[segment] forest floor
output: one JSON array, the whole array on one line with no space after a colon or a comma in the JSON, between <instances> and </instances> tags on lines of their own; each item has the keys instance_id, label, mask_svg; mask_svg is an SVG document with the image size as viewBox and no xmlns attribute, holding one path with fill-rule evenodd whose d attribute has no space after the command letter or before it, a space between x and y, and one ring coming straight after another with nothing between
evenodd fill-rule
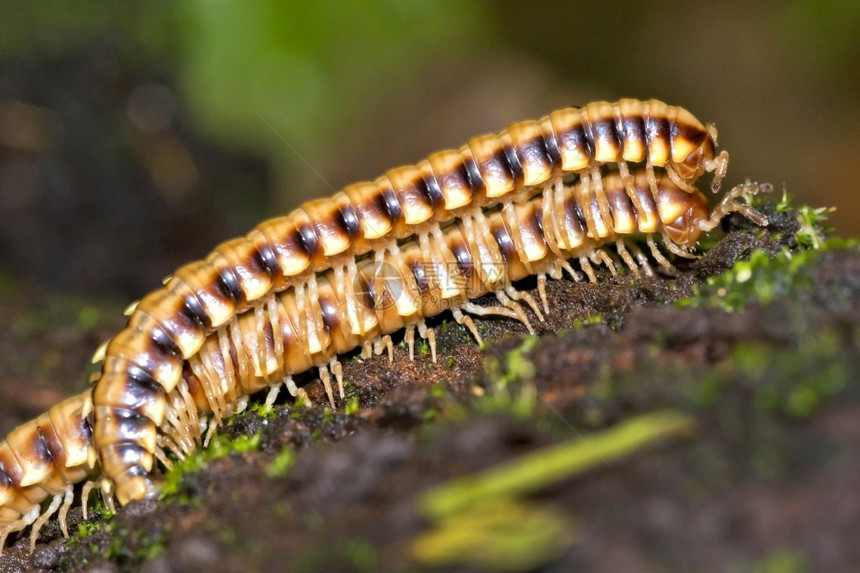
<instances>
[{"instance_id":1,"label":"forest floor","mask_svg":"<svg viewBox=\"0 0 860 573\"><path fill-rule=\"evenodd\" d=\"M860 559L860 447L860 305L860 250L855 243L821 238L816 211L769 207L770 227L761 230L733 216L724 237L697 260L678 262L678 272L637 279L603 273L597 285L563 279L547 285L551 312L544 323L529 314L538 336L508 319L475 320L486 343L481 347L449 317L436 322L439 360L434 364L423 344L411 363L404 345L396 345L393 363L384 356L345 359L346 396L329 409L319 382L307 379L310 406L281 398L270 412L256 406L228 421L207 449L170 475L167 494L159 501L133 502L112 516L102 508L85 523L78 505L68 515L73 538L65 540L54 520L44 527L32 555L27 534L11 538L0 560L0 571L270 571L723 571L754 572L855 571ZM0 420L3 433L86 385L82 369L96 345L122 324L120 304L50 298L7 277L0 284Z\"/></svg>"}]
</instances>

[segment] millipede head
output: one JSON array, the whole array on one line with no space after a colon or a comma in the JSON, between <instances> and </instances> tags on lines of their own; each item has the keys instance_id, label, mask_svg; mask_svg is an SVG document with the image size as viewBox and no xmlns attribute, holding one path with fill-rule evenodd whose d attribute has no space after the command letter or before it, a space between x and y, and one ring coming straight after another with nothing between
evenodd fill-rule
<instances>
[{"instance_id":1,"label":"millipede head","mask_svg":"<svg viewBox=\"0 0 860 573\"><path fill-rule=\"evenodd\" d=\"M700 222L709 220L710 215L707 200L703 194L697 190L693 194L680 188L664 179L664 184L659 187L658 208L665 233L675 244L682 246L692 246L697 242L702 232Z\"/></svg>"},{"instance_id":2,"label":"millipede head","mask_svg":"<svg viewBox=\"0 0 860 573\"><path fill-rule=\"evenodd\" d=\"M724 151L717 155L717 128L712 124L703 127L687 110L681 110L690 116L686 119L687 123L680 123L681 126L698 124L702 129L679 128L679 133L673 136L673 158L675 171L683 180L693 182L705 173L714 173L712 188L715 193L720 187L728 166L728 153Z\"/></svg>"}]
</instances>

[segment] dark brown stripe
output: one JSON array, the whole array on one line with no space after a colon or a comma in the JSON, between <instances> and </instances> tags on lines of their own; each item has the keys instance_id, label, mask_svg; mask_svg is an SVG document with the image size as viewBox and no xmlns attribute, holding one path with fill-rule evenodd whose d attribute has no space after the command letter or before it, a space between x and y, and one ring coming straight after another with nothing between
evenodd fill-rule
<instances>
[{"instance_id":1,"label":"dark brown stripe","mask_svg":"<svg viewBox=\"0 0 860 573\"><path fill-rule=\"evenodd\" d=\"M382 190L383 206L384 204L385 211L393 224L403 219L402 207L395 192L391 187L385 186Z\"/></svg>"},{"instance_id":2,"label":"dark brown stripe","mask_svg":"<svg viewBox=\"0 0 860 573\"><path fill-rule=\"evenodd\" d=\"M644 146L647 146L645 131L645 121L641 115L636 116L622 117L620 121L621 125L619 129L623 135L624 141L639 142ZM642 150L647 154L647 149Z\"/></svg>"},{"instance_id":3,"label":"dark brown stripe","mask_svg":"<svg viewBox=\"0 0 860 573\"><path fill-rule=\"evenodd\" d=\"M422 188L422 192L429 198L434 211L443 206L444 206L444 198L438 181L435 176L431 167L429 177L423 174L419 177Z\"/></svg>"},{"instance_id":4,"label":"dark brown stripe","mask_svg":"<svg viewBox=\"0 0 860 573\"><path fill-rule=\"evenodd\" d=\"M28 445L29 453L36 459L44 463L53 463L53 457L42 435L41 429L37 425L29 436Z\"/></svg>"},{"instance_id":5,"label":"dark brown stripe","mask_svg":"<svg viewBox=\"0 0 860 573\"><path fill-rule=\"evenodd\" d=\"M564 205L565 213L565 222L573 221L583 232L586 228L586 221L582 213L580 206L573 196L566 198ZM586 208L590 208L590 204L584 207Z\"/></svg>"},{"instance_id":6,"label":"dark brown stripe","mask_svg":"<svg viewBox=\"0 0 860 573\"><path fill-rule=\"evenodd\" d=\"M217 285L222 294L224 295L235 303L241 301L244 297L240 287L238 278L234 270L228 266L220 270L217 279Z\"/></svg>"},{"instance_id":7,"label":"dark brown stripe","mask_svg":"<svg viewBox=\"0 0 860 573\"><path fill-rule=\"evenodd\" d=\"M339 213L341 222L343 227L346 231L351 240L360 237L361 229L360 222L356 211L353 205L347 200L340 206Z\"/></svg>"},{"instance_id":8,"label":"dark brown stripe","mask_svg":"<svg viewBox=\"0 0 860 573\"><path fill-rule=\"evenodd\" d=\"M480 173L478 166L475 161L471 156L463 157L462 165L465 171L466 176L473 197L478 194L483 190L485 185Z\"/></svg>"},{"instance_id":9,"label":"dark brown stripe","mask_svg":"<svg viewBox=\"0 0 860 573\"><path fill-rule=\"evenodd\" d=\"M321 294L319 298L319 303L323 320L322 321L329 334L333 336L333 333L337 332L341 324L339 307L336 298Z\"/></svg>"},{"instance_id":10,"label":"dark brown stripe","mask_svg":"<svg viewBox=\"0 0 860 573\"><path fill-rule=\"evenodd\" d=\"M523 167L517 152L512 145L504 145L501 151L505 160L504 163L512 175L517 186L522 186L524 179L524 172Z\"/></svg>"},{"instance_id":11,"label":"dark brown stripe","mask_svg":"<svg viewBox=\"0 0 860 573\"><path fill-rule=\"evenodd\" d=\"M647 140L649 143L656 140L664 140L668 146L671 142L669 138L670 136L670 126L668 120L664 117L660 116L656 117L649 115L645 120L645 131Z\"/></svg>"},{"instance_id":12,"label":"dark brown stripe","mask_svg":"<svg viewBox=\"0 0 860 573\"><path fill-rule=\"evenodd\" d=\"M618 148L620 141L614 118L601 118L592 122L592 132L595 138L595 142L599 141L603 141Z\"/></svg>"},{"instance_id":13,"label":"dark brown stripe","mask_svg":"<svg viewBox=\"0 0 860 573\"><path fill-rule=\"evenodd\" d=\"M270 278L274 278L278 274L280 274L280 269L277 262L277 258L272 248L267 239L264 243L256 245L255 253L254 254L256 263L268 274Z\"/></svg>"},{"instance_id":14,"label":"dark brown stripe","mask_svg":"<svg viewBox=\"0 0 860 573\"><path fill-rule=\"evenodd\" d=\"M0 488L10 488L15 486L11 478L7 474L2 464L2 460L0 460Z\"/></svg>"},{"instance_id":15,"label":"dark brown stripe","mask_svg":"<svg viewBox=\"0 0 860 573\"><path fill-rule=\"evenodd\" d=\"M548 134L542 134L543 144L546 151L546 155L550 162L554 172L561 168L562 156L554 133Z\"/></svg>"},{"instance_id":16,"label":"dark brown stripe","mask_svg":"<svg viewBox=\"0 0 860 573\"><path fill-rule=\"evenodd\" d=\"M676 120L672 122L670 130L673 142L679 138L691 142L696 149L704 142L708 135L707 133L698 128L688 124L679 122Z\"/></svg>"},{"instance_id":17,"label":"dark brown stripe","mask_svg":"<svg viewBox=\"0 0 860 573\"><path fill-rule=\"evenodd\" d=\"M516 260L517 256L517 252L512 239L508 233L507 229L502 221L496 221L490 228L492 234L506 262Z\"/></svg>"},{"instance_id":18,"label":"dark brown stripe","mask_svg":"<svg viewBox=\"0 0 860 573\"><path fill-rule=\"evenodd\" d=\"M314 226L311 224L304 222L300 222L296 227L298 238L297 244L302 247L310 259L314 259L319 252L320 248L320 239Z\"/></svg>"},{"instance_id":19,"label":"dark brown stripe","mask_svg":"<svg viewBox=\"0 0 860 573\"><path fill-rule=\"evenodd\" d=\"M424 261L418 258L408 262L410 270L421 295L428 293L430 289L428 284L424 266Z\"/></svg>"},{"instance_id":20,"label":"dark brown stripe","mask_svg":"<svg viewBox=\"0 0 860 573\"><path fill-rule=\"evenodd\" d=\"M209 330L211 326L209 319L196 295L193 292L188 294L183 298L184 304L183 311L187 317L191 319L203 328Z\"/></svg>"},{"instance_id":21,"label":"dark brown stripe","mask_svg":"<svg viewBox=\"0 0 860 573\"><path fill-rule=\"evenodd\" d=\"M457 266L462 276L469 280L473 276L474 266L472 255L461 235L460 237L453 237L448 243L448 248L456 258Z\"/></svg>"},{"instance_id":22,"label":"dark brown stripe","mask_svg":"<svg viewBox=\"0 0 860 573\"><path fill-rule=\"evenodd\" d=\"M563 148L568 149L576 148L581 150L584 149L589 157L593 156L594 152L594 144L581 120L567 131L558 135L559 139L563 144Z\"/></svg>"},{"instance_id":23,"label":"dark brown stripe","mask_svg":"<svg viewBox=\"0 0 860 573\"><path fill-rule=\"evenodd\" d=\"M164 331L163 327L160 325L151 330L151 336L152 342L165 352L177 358L181 358L181 350L175 343L171 337Z\"/></svg>"}]
</instances>

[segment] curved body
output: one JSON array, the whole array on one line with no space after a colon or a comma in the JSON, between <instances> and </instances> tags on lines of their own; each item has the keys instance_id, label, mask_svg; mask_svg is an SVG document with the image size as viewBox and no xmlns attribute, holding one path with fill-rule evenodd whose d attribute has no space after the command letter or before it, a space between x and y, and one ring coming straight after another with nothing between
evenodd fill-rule
<instances>
[{"instance_id":1,"label":"curved body","mask_svg":"<svg viewBox=\"0 0 860 573\"><path fill-rule=\"evenodd\" d=\"M729 158L725 152L715 157L714 129L706 127L685 109L660 102L625 99L615 103L595 102L581 108L562 108L538 120L518 122L500 133L473 138L459 149L437 152L415 165L395 168L374 181L352 185L330 198L311 201L289 215L264 222L247 235L220 245L206 258L180 268L163 286L143 298L132 311L128 325L106 346L101 378L95 395L94 430L100 453L125 460L124 464L106 464L105 471L110 481L125 482L122 473L151 465L146 449L116 444L113 429L122 426L121 435L138 434L140 443L153 443L154 426L139 421L146 418L159 425L163 413L147 409L130 395L151 393L156 385L165 394L173 390L181 378L182 363L197 352L208 335L271 295L290 287L307 290L312 301L316 291L315 273L330 268L339 268L341 280L354 256L394 248L397 240L414 235L426 245L442 223L455 218L466 218L491 205L522 200L549 187L566 176L575 174L594 187L599 209L597 216L589 214L589 227L609 224L608 204L602 190L601 164L616 164L630 199L642 210L628 170L628 162L646 166L652 195L658 194L653 167L662 167L679 187L692 192L694 182L705 171L715 171L715 188L722 178ZM144 495L142 490L118 496L124 501Z\"/></svg>"},{"instance_id":2,"label":"curved body","mask_svg":"<svg viewBox=\"0 0 860 573\"><path fill-rule=\"evenodd\" d=\"M247 395L284 383L294 393L291 376L317 367L328 391L328 369L339 376L338 355L386 339L388 335L406 327L408 340L416 327L423 336L433 335L422 319L450 310L478 336L465 311L501 314L528 322L514 300L510 282L531 275L558 277L563 269L576 274L566 261L573 257L592 278L589 260L614 265L604 248L613 245L631 269L638 272L619 239L636 232L662 234L666 245L692 246L701 233L714 228L727 212L740 211L761 225L767 222L759 213L734 200L743 190L758 191L758 186L736 188L709 214L704 196L679 187L665 174L656 179L657 194L654 202L648 173L644 169L631 178L642 209L638 209L628 195L628 186L618 173L601 180L605 206L590 185L556 186L530 201L476 214L435 233L427 244L417 239L350 265L353 279L345 284L335 268L318 276L316 297L310 301L306 290L294 287L267 298L212 332L194 355L182 362L180 382L168 393L156 385L119 388L117 399L133 404L141 414L134 420L138 428L155 427L151 441L145 433L127 433L127 409L107 418L121 423L106 423L108 449L100 451L87 418L91 397L90 390L59 403L42 416L13 430L0 445L0 551L8 534L32 525L31 544L35 542L40 527L59 509L61 527L65 533L65 515L72 502L72 487L78 482L99 476L98 453L120 476L117 492L123 504L133 498L129 493L156 494L158 479L152 456L166 462L165 450L172 450L180 457L199 447L207 416L213 413L210 430L235 411L243 409ZM504 306L493 308L471 307L468 299L493 292ZM596 224L601 207L610 210L611 225ZM49 497L52 503L40 516L40 504ZM84 502L94 483L89 481L83 493ZM521 297L540 315L533 300ZM141 452L136 456L116 455L128 451ZM98 386L97 392L116 387ZM157 413L159 422L148 416Z\"/></svg>"},{"instance_id":3,"label":"curved body","mask_svg":"<svg viewBox=\"0 0 860 573\"><path fill-rule=\"evenodd\" d=\"M762 217L747 207L732 200L738 195L733 190L710 216L704 195L680 187L665 173L657 179L657 201L653 197L648 173L644 169L632 178L640 208L630 199L624 179L617 173L601 180L601 197L593 184L558 185L525 203L507 205L495 211L478 211L431 235L428 241L417 239L378 253L370 261L398 272L386 274L383 281L364 279L352 261L347 282L334 268L314 278L313 292L299 285L258 303L213 331L195 355L176 366L177 383L168 388L148 373L160 367L155 357L148 368L134 367L132 376L103 378L94 389L94 438L105 474L116 486L116 494L121 503L155 494L159 490L155 460L161 443L180 452L165 436L165 428L184 418L171 410L176 403L197 404L186 409L232 411L232 407L218 407L210 396L206 407L191 378L209 379L210 395L220 395L217 389L223 383L232 395L231 402L265 386L281 384L286 376L335 362L338 355L406 327L424 331L423 318L451 309L459 322L471 325L463 311L485 314L489 311L469 305L468 299L494 292L503 304L495 313L525 320L509 284L529 274L557 277L573 256L590 278L594 276L589 262L615 264L600 246L615 246L625 263L635 270L635 264L619 239L636 232L660 234L672 252L685 245L694 245L702 231L712 229L727 211L740 210ZM610 224L600 218L601 209L610 211ZM149 343L140 352L154 352L157 344ZM666 261L652 243L652 252L658 260ZM194 440L186 436L173 442Z\"/></svg>"}]
</instances>

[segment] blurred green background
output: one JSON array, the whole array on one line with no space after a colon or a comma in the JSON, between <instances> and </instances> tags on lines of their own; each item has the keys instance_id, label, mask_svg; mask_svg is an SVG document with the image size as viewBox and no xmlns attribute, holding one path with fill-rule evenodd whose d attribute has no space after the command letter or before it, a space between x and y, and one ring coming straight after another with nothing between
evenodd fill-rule
<instances>
[{"instance_id":1,"label":"blurred green background","mask_svg":"<svg viewBox=\"0 0 860 573\"><path fill-rule=\"evenodd\" d=\"M720 145L731 152L728 185L748 179L771 182L810 204L838 206L833 221L842 235L858 235L860 163L854 157L860 145L860 1L723 2L719 3L535 1L515 2L388 0L298 2L217 0L125 2L45 0L35 3L3 1L0 35L0 272L58 290L140 297L180 263L205 254L217 241L245 232L259 221L351 182L375 177L389 167L417 160L440 147L457 146L467 138L558 107L620 97L657 98L683 106L720 128Z\"/></svg>"}]
</instances>

